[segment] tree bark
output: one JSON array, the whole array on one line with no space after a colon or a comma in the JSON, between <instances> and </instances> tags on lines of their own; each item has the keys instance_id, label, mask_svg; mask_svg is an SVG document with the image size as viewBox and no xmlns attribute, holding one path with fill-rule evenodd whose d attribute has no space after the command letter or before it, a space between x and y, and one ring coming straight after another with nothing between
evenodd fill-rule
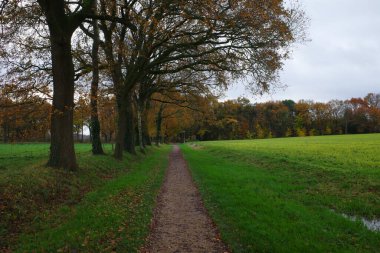
<instances>
[{"instance_id":1,"label":"tree bark","mask_svg":"<svg viewBox=\"0 0 380 253\"><path fill-rule=\"evenodd\" d=\"M124 95L122 91L123 86L122 69L121 67L122 61L121 49L116 53L117 57L115 60L115 52L112 34L113 33L112 29L108 27L104 21L103 21L101 26L98 28L101 28L104 36L105 43L103 43L103 48L106 58L107 62L110 67L111 75L115 92L117 102L117 113L118 117L116 129L115 144L114 157L117 159L122 160L123 156L123 151L125 147L125 138L127 122L127 109L124 103L126 103ZM112 141L112 136L109 136L109 141ZM123 41L124 37L119 40Z\"/></svg>"},{"instance_id":2,"label":"tree bark","mask_svg":"<svg viewBox=\"0 0 380 253\"><path fill-rule=\"evenodd\" d=\"M66 1L60 0L49 1L47 0L37 0L37 1L45 15L49 30L52 63L53 83L53 98L51 118L51 142L49 159L47 165L56 168L62 167L69 170L76 170L77 166L74 148L73 125L74 91L74 67L71 50L71 38L73 33L76 29L83 21L85 12L91 11L90 7L92 6L93 0L86 1L82 10L78 14L68 15L65 13L66 5Z\"/></svg>"},{"instance_id":3,"label":"tree bark","mask_svg":"<svg viewBox=\"0 0 380 253\"><path fill-rule=\"evenodd\" d=\"M53 82L53 103L51 117L51 135L50 156L47 165L56 168L62 167L69 170L76 170L77 166L74 148L73 129L74 88L74 67L71 52L71 32L65 32L58 28L54 28L54 25L49 25L50 31L51 50L52 58Z\"/></svg>"},{"instance_id":4,"label":"tree bark","mask_svg":"<svg viewBox=\"0 0 380 253\"><path fill-rule=\"evenodd\" d=\"M131 98L129 101L126 105L126 109L125 113L126 119L126 126L125 130L126 130L124 147L127 152L131 154L136 155L136 151L135 146L136 146L135 127L135 117L133 105Z\"/></svg>"},{"instance_id":5,"label":"tree bark","mask_svg":"<svg viewBox=\"0 0 380 253\"><path fill-rule=\"evenodd\" d=\"M117 111L118 115L117 126L117 131L116 135L115 146L114 157L119 160L123 160L123 152L125 143L124 141L126 133L127 125L127 116L126 107L122 104L126 102L121 99L122 98L117 98L117 106L118 110Z\"/></svg>"},{"instance_id":6,"label":"tree bark","mask_svg":"<svg viewBox=\"0 0 380 253\"><path fill-rule=\"evenodd\" d=\"M163 110L164 108L163 104L161 104L159 110L157 114L156 121L156 146L159 146L160 143L161 133L162 117Z\"/></svg>"},{"instance_id":7,"label":"tree bark","mask_svg":"<svg viewBox=\"0 0 380 253\"><path fill-rule=\"evenodd\" d=\"M98 21L94 20L93 22L94 35L92 49L92 66L93 68L92 73L91 94L90 101L91 113L90 124L90 128L92 143L92 153L95 155L99 155L104 154L101 141L100 134L100 124L98 116L98 97L99 75L99 32Z\"/></svg>"},{"instance_id":8,"label":"tree bark","mask_svg":"<svg viewBox=\"0 0 380 253\"><path fill-rule=\"evenodd\" d=\"M150 108L150 104L148 100L145 104L144 111L142 115L142 123L143 141L144 141L143 144L145 145L152 146L151 137L149 136L148 119L148 111Z\"/></svg>"},{"instance_id":9,"label":"tree bark","mask_svg":"<svg viewBox=\"0 0 380 253\"><path fill-rule=\"evenodd\" d=\"M147 112L146 110L143 114L142 121L142 125L143 137L145 145L152 146L151 137L149 135L148 121L147 116Z\"/></svg>"},{"instance_id":10,"label":"tree bark","mask_svg":"<svg viewBox=\"0 0 380 253\"><path fill-rule=\"evenodd\" d=\"M142 102L137 99L137 118L138 132L138 136L140 151L143 153L145 153L144 146L143 134L142 123L142 111L143 109Z\"/></svg>"},{"instance_id":11,"label":"tree bark","mask_svg":"<svg viewBox=\"0 0 380 253\"><path fill-rule=\"evenodd\" d=\"M138 133L139 141L140 151L144 153L145 153L145 150L143 137L142 122L141 110L139 110L137 111L138 127Z\"/></svg>"}]
</instances>

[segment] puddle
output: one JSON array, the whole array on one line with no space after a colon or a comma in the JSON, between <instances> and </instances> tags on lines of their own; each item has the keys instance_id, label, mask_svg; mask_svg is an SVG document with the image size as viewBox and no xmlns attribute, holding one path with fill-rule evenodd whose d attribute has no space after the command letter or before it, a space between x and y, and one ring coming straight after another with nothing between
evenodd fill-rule
<instances>
[{"instance_id":1,"label":"puddle","mask_svg":"<svg viewBox=\"0 0 380 253\"><path fill-rule=\"evenodd\" d=\"M380 231L380 219L378 219L370 220L362 217L352 216L344 214L340 214L344 217L352 221L361 221L366 228L372 231Z\"/></svg>"},{"instance_id":2,"label":"puddle","mask_svg":"<svg viewBox=\"0 0 380 253\"><path fill-rule=\"evenodd\" d=\"M375 219L371 220L363 217L353 216L342 213L339 213L337 212L333 209L328 209L331 211L349 220L354 221L354 222L359 221L369 230L377 232L380 232L380 219Z\"/></svg>"}]
</instances>

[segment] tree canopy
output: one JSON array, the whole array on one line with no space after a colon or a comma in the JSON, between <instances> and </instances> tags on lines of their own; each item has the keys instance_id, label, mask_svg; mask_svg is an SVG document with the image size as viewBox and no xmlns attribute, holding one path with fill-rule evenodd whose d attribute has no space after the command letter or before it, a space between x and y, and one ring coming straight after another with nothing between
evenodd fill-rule
<instances>
[{"instance_id":1,"label":"tree canopy","mask_svg":"<svg viewBox=\"0 0 380 253\"><path fill-rule=\"evenodd\" d=\"M115 97L116 116L115 157L121 159L124 148L133 153L136 140L143 151L143 129L148 129L147 108L154 94L160 93L165 97L177 97L180 101L191 96L206 97L225 88L237 79L245 80L249 91L263 93L278 83L278 72L289 55L293 44L304 40L307 20L302 10L295 4L287 4L278 0L263 1L239 0L184 1L144 0L82 0L76 1L54 0L9 0L1 3L1 44L0 49L1 65L4 70L2 85L13 83L18 87L31 90L44 99L51 99L52 108L50 129L51 149L48 166L76 169L73 134L75 122L75 103L79 101L77 93L78 86L89 94L91 113L90 127L93 141L93 152L101 154L99 113L97 101L101 99L98 94ZM135 128L139 134L135 141Z\"/></svg>"}]
</instances>

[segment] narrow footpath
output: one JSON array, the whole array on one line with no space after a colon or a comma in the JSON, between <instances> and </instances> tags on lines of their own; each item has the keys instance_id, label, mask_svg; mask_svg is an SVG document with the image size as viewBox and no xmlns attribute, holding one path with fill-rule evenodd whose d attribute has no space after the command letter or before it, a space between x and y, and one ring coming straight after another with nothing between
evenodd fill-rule
<instances>
[{"instance_id":1,"label":"narrow footpath","mask_svg":"<svg viewBox=\"0 0 380 253\"><path fill-rule=\"evenodd\" d=\"M146 245L141 252L157 252L170 253L177 252L227 252L225 245L220 240L217 232L203 205L199 192L193 182L186 163L178 146L175 146L169 158L169 165L164 183L159 196L152 226L152 230Z\"/></svg>"}]
</instances>

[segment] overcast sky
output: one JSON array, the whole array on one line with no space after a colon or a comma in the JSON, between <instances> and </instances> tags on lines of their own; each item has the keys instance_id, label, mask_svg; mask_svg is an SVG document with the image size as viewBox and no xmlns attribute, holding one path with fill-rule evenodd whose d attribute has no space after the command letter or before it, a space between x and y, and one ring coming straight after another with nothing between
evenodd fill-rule
<instances>
[{"instance_id":1,"label":"overcast sky","mask_svg":"<svg viewBox=\"0 0 380 253\"><path fill-rule=\"evenodd\" d=\"M281 73L281 82L289 87L284 90L278 90L275 94L262 97L251 97L242 85L236 85L227 92L225 99L234 99L240 96L245 96L251 99L251 102L290 99L297 101L301 99L311 99L315 101L326 102L332 99L347 99L353 97L362 97L371 92L380 93L380 0L299 0L310 20L309 37L311 41L303 45L296 46L292 58L285 63L284 69Z\"/></svg>"}]
</instances>

